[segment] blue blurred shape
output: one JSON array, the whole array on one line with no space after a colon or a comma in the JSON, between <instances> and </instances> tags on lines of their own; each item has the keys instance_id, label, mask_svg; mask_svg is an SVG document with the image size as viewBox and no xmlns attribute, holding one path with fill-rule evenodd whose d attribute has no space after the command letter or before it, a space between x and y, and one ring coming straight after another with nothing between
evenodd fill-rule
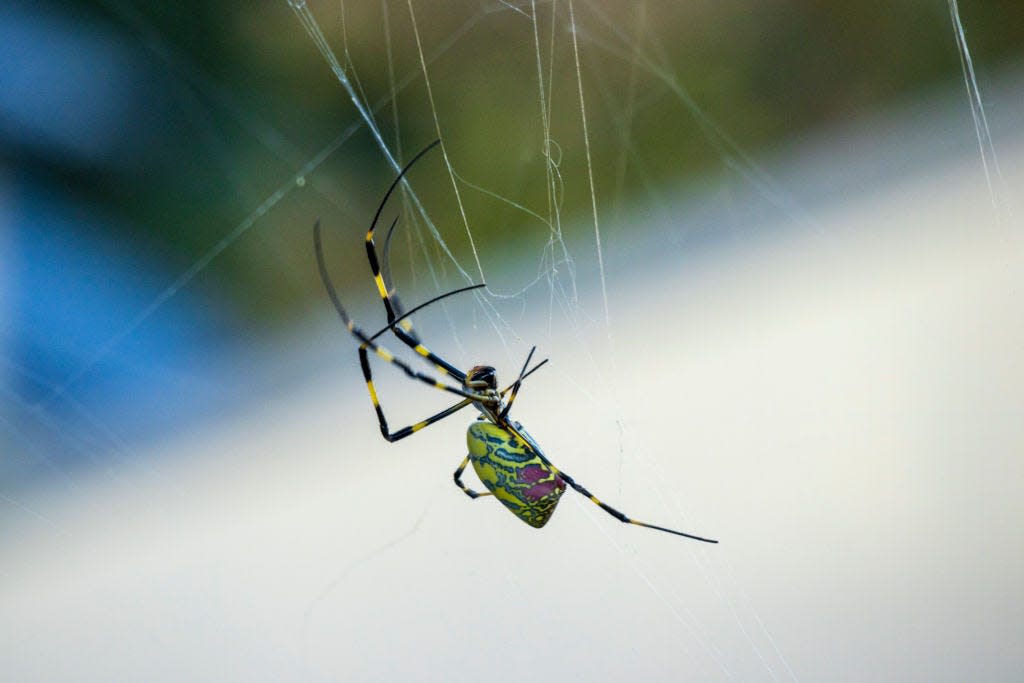
<instances>
[{"instance_id":1,"label":"blue blurred shape","mask_svg":"<svg viewBox=\"0 0 1024 683\"><path fill-rule=\"evenodd\" d=\"M37 187L8 187L0 212L0 233L5 244L4 305L8 310L0 337L4 382L5 451L21 451L28 468L15 467L15 476L56 464L63 468L77 462L100 461L122 448L120 442L153 435L207 413L227 391L213 376L226 366L218 361L226 338L215 330L223 311L194 288L180 291L136 328L132 321L174 277L134 246L109 238L116 232L99 217ZM108 343L126 329L131 332L111 348Z\"/></svg>"},{"instance_id":2,"label":"blue blurred shape","mask_svg":"<svg viewBox=\"0 0 1024 683\"><path fill-rule=\"evenodd\" d=\"M23 4L9 0L0 7L0 131L5 143L30 152L70 156L79 163L109 160L123 143L123 123L131 119L133 106L131 93L144 82L131 52L124 48L117 35L84 17L47 11L47 4Z\"/></svg>"},{"instance_id":3,"label":"blue blurred shape","mask_svg":"<svg viewBox=\"0 0 1024 683\"><path fill-rule=\"evenodd\" d=\"M225 353L225 310L196 282L175 294L141 322L138 317L174 279L172 260L133 236L145 234L137 227L124 225L76 182L73 177L144 172L161 158L154 150L174 147L167 116L173 108L162 92L162 80L114 27L95 21L79 6L13 1L0 5L0 271L0 455L0 478L4 483L57 476L82 463L112 463L111 457L127 455L126 443L159 434L212 411L234 386Z\"/></svg>"}]
</instances>

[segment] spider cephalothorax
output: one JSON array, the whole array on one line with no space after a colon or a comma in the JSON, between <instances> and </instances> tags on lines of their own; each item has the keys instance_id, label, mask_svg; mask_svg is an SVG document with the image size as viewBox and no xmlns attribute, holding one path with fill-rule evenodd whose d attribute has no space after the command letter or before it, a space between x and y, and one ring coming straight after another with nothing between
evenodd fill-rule
<instances>
[{"instance_id":1,"label":"spider cephalothorax","mask_svg":"<svg viewBox=\"0 0 1024 683\"><path fill-rule=\"evenodd\" d=\"M497 378L495 368L490 366L473 366L468 373L464 383L466 387L477 391L489 389L495 391L497 390Z\"/></svg>"},{"instance_id":2,"label":"spider cephalothorax","mask_svg":"<svg viewBox=\"0 0 1024 683\"><path fill-rule=\"evenodd\" d=\"M475 366L466 373L428 349L415 332L408 316L443 298L485 286L481 284L447 292L405 312L377 257L374 234L381 213L389 197L414 163L440 141L435 141L411 160L401 171L389 189L379 207L365 239L366 250L373 276L387 315L388 325L369 336L349 318L328 275L323 253L319 220L314 227L314 242L319 272L331 301L349 332L361 343L358 350L362 370L383 436L390 442L402 439L470 405L478 409L482 416L468 428L467 439L469 453L454 473L454 482L471 498L492 495L523 521L538 528L546 524L566 487L570 487L620 521L711 543L715 541L635 520L602 502L571 477L554 466L519 423L509 418L509 413L524 379L546 362L542 361L528 370L533 353L532 349L515 382L499 391L495 368L483 365ZM394 431L390 430L374 386L369 359L370 353L401 370L409 378L462 397L458 403L417 423ZM448 383L417 370L376 343L376 339L389 332L428 362ZM461 476L469 462L489 492L479 493L462 484ZM387 243L391 238L388 232L383 263L387 264Z\"/></svg>"},{"instance_id":3,"label":"spider cephalothorax","mask_svg":"<svg viewBox=\"0 0 1024 683\"><path fill-rule=\"evenodd\" d=\"M498 390L497 377L495 368L488 366L475 366L469 370L463 384L467 392L473 392L487 397L487 401L474 401L474 406L492 421L497 421L503 409L501 394Z\"/></svg>"}]
</instances>

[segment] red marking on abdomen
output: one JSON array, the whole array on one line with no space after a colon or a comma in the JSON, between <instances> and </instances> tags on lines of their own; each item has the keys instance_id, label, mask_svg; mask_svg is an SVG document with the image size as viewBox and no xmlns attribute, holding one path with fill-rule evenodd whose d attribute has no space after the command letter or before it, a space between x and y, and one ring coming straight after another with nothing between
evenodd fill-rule
<instances>
[{"instance_id":1,"label":"red marking on abdomen","mask_svg":"<svg viewBox=\"0 0 1024 683\"><path fill-rule=\"evenodd\" d=\"M556 475L551 480L535 484L523 491L523 496L533 501L539 500L554 493L561 494L565 487L563 480ZM546 475L551 473L545 472Z\"/></svg>"},{"instance_id":2,"label":"red marking on abdomen","mask_svg":"<svg viewBox=\"0 0 1024 683\"><path fill-rule=\"evenodd\" d=\"M524 484L530 484L544 479L550 475L549 471L539 465L533 464L519 469L517 478L518 482Z\"/></svg>"}]
</instances>

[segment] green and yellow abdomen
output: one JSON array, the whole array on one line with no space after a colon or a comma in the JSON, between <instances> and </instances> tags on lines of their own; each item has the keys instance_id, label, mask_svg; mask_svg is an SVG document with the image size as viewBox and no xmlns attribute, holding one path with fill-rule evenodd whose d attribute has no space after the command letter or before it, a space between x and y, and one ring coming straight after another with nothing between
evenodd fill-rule
<instances>
[{"instance_id":1,"label":"green and yellow abdomen","mask_svg":"<svg viewBox=\"0 0 1024 683\"><path fill-rule=\"evenodd\" d=\"M504 505L523 521L536 528L541 528L547 523L566 487L565 482L517 435L490 422L478 421L468 426L467 439L470 458L475 471L482 483Z\"/></svg>"}]
</instances>

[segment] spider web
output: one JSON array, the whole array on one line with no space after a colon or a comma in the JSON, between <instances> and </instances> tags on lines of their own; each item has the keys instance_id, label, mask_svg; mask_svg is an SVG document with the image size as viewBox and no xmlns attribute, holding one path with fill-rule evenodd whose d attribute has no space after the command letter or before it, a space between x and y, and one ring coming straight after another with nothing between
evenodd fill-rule
<instances>
[{"instance_id":1,"label":"spider web","mask_svg":"<svg viewBox=\"0 0 1024 683\"><path fill-rule=\"evenodd\" d=\"M595 420L615 427L619 471L635 469L658 506L646 513L637 486L618 491L634 502L620 507L656 522L669 512L672 525L699 532L712 526L683 507L666 468L642 452L646 436L630 424L622 377L628 371L618 353L628 342L617 322L607 236L602 236L611 215L622 215L621 190L627 167L643 174L644 159L635 150L631 128L642 105L636 73L657 79L693 119L729 174L778 212L779 218L808 230L818 229L802 205L709 114L678 79L659 45L644 43L641 17L633 34L616 23L599 3L566 1L485 4L438 42L426 42L418 3L405 2L411 35L393 35L390 20L396 7L382 4L387 64L364 66L353 59L346 21L349 2L337 5L338 32L328 32L304 1L287 2L357 114L328 144L305 160L259 203L59 382L47 384L43 397L31 405L13 394L7 398L37 418L44 429L63 429L48 412L53 405L68 406L93 426L92 439L75 444L85 457L101 445L129 467L139 467L132 447L74 397L77 383L186 289L223 254L251 232L266 227L275 208L314 182L331 159L360 135L369 134L383 162L396 172L417 144L398 126L398 97L427 102L458 222L436 222L414 179L402 185L402 255L396 255L402 286L423 296L448 290L456 283L488 282L486 292L474 294L470 310L446 303L438 311L446 326L440 338L466 356L484 337L498 341L510 366L523 356L535 331L528 321L536 301L546 302L549 355L560 352L566 335L581 360L566 370L548 369L575 401L587 404ZM545 208L526 206L504 190L494 190L462 168L447 122L455 114L435 97L435 90L453 87L435 76L435 66L466 34L493 17L522 26L529 39L516 44L536 86L535 126L541 137L521 144L540 148L541 164L528 167L527 175L541 178L547 199ZM670 641L696 653L693 658L718 678L798 679L772 632L734 574L728 549L709 551L688 547L683 551L702 580L698 592L712 595L713 611L691 608L693 586L680 585L646 543L622 536L597 509L573 497L621 566L611 577L632 582L652 594L672 622ZM463 196L470 193L487 197L516 211L541 247L535 273L507 275L487 253L496 240L482 237ZM995 149L955 0L948 2L993 209L1002 216L1009 210ZM330 632L316 618L339 598L336 589L368 558L377 558L419 533L424 516L411 511L410 530L379 544L362 544L360 555L319 586L311 602L304 602L301 639L305 662L309 665L310 638ZM590 120L597 104L610 99L616 106L620 136L619 183L610 189L597 186ZM591 59L597 53L619 60L633 74L626 96L612 92ZM369 97L358 76L371 68L387 71L388 91L376 99ZM390 50L397 41L415 45L417 68L400 73ZM3 502L71 536L41 509L1 492ZM562 152L568 141L553 129L574 131L583 162L569 169ZM7 434L31 452L36 437L1 414ZM608 459L608 453L591 453L581 448L565 454L586 471L590 458ZM38 457L73 490L80 486L74 477L43 454ZM567 185L584 198L583 207L566 208ZM652 180L648 190L664 211L671 209ZM484 325L468 334L461 329L467 315ZM390 109L392 138L383 129L380 118ZM133 481L130 470L110 474L111 479ZM514 585L518 577L506 570L501 580ZM550 608L539 608L548 619L555 617ZM327 38L340 33L339 48Z\"/></svg>"}]
</instances>

